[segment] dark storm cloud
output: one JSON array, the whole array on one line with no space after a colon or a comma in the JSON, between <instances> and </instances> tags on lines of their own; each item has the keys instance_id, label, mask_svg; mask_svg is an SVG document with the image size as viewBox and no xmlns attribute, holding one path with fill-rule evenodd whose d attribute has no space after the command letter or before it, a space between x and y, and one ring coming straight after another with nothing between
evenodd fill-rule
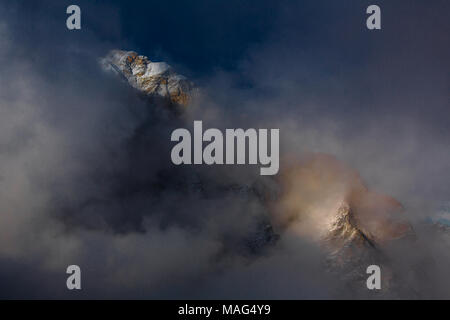
<instances>
[{"instance_id":1,"label":"dark storm cloud","mask_svg":"<svg viewBox=\"0 0 450 320\"><path fill-rule=\"evenodd\" d=\"M251 169L172 167L169 138L172 129L190 125L194 119L203 119L207 127L278 127L282 134L282 150L285 154L318 151L332 153L356 167L372 186L395 195L404 203L422 208L448 195L449 150L448 105L448 43L446 35L448 5L445 1L396 3L380 2L383 12L383 31L370 34L364 27L365 2L351 5L328 1L284 2L259 2L257 6L233 1L213 5L203 1L151 2L81 1L83 30L70 33L65 27L67 1L44 1L39 4L23 2L5 5L2 16L0 55L2 66L0 97L0 178L1 198L0 247L2 288L1 297L75 297L54 284L60 280L63 287L65 266L78 263L83 271L83 292L78 297L201 298L209 297L244 298L324 298L344 295L337 282L321 273L322 252L312 243L288 233L254 257L247 247L248 236L259 232L258 225L267 223L269 215L257 192L277 190L270 179L262 179ZM154 107L128 87L100 70L97 59L113 48L128 49L178 65L203 87L205 94L181 119ZM426 241L440 265L449 265L445 251ZM402 247L391 251L412 262L417 259ZM412 218L421 217L423 212L412 210ZM441 294L448 294L443 285Z\"/></svg>"}]
</instances>

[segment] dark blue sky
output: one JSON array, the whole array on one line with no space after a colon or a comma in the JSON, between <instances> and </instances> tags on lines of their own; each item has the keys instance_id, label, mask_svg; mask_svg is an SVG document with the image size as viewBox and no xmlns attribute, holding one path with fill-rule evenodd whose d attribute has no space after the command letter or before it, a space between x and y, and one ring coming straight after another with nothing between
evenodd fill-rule
<instances>
[{"instance_id":1,"label":"dark blue sky","mask_svg":"<svg viewBox=\"0 0 450 320\"><path fill-rule=\"evenodd\" d=\"M352 6L348 3L338 4L333 1L246 1L239 0L219 1L196 0L192 1L122 1L50 1L21 1L9 4L11 11L6 15L15 17L17 35L36 48L41 47L53 48L59 44L66 46L68 42L82 46L94 38L106 46L134 50L147 55L156 60L170 60L171 63L180 64L196 75L213 71L218 68L234 69L254 45L263 44L269 41L289 41L292 48L308 48L312 50L340 51L349 45L357 57L365 46L360 44L365 18L365 1ZM65 8L72 3L80 5L82 12L82 30L78 32L68 32L64 29L66 16ZM336 39L340 39L341 43L336 43Z\"/></svg>"},{"instance_id":2,"label":"dark blue sky","mask_svg":"<svg viewBox=\"0 0 450 320\"><path fill-rule=\"evenodd\" d=\"M430 117L432 124L441 120L448 131L448 104L442 104L442 93L448 90L450 45L448 41L450 2L445 0L425 1L421 0L377 1L382 10L382 31L368 31L365 26L366 9L373 1L329 1L324 0L284 1L201 0L139 1L98 0L58 1L47 0L37 1L21 1L7 3L8 9L2 13L12 27L15 38L24 51L16 53L33 59L44 72L57 72L58 66L71 65L76 69L79 60L87 55L94 59L113 48L135 50L155 61L163 60L175 66L177 70L193 79L207 78L221 70L230 72L244 84L254 86L264 77L275 80L281 78L302 88L303 95L309 92L319 96L337 94L340 108L373 108L372 103L381 96L391 101L400 100L394 106L403 113L402 107L422 118ZM65 27L67 5L78 4L82 11L82 31L68 31ZM331 88L326 81L330 76L343 84ZM261 89L270 92L270 88L263 85ZM440 95L441 101L432 101Z\"/></svg>"},{"instance_id":3,"label":"dark blue sky","mask_svg":"<svg viewBox=\"0 0 450 320\"><path fill-rule=\"evenodd\" d=\"M273 29L282 3L275 1L208 1L204 0L196 1L99 1L24 1L9 4L11 11L6 15L15 17L17 35L36 47L45 46L53 48L58 44L72 43L77 42L81 46L93 38L107 47L134 50L147 55L156 60L167 60L185 66L197 74L209 71L214 68L233 68L251 44L264 41ZM65 28L65 8L72 3L80 6L82 11L82 30L78 32L68 32Z\"/></svg>"},{"instance_id":4,"label":"dark blue sky","mask_svg":"<svg viewBox=\"0 0 450 320\"><path fill-rule=\"evenodd\" d=\"M17 37L24 37L24 43L28 43L36 48L41 47L54 48L59 45L65 46L69 43L82 46L94 41L106 48L119 48L135 50L156 60L164 60L183 66L197 75L219 68L234 69L255 45L279 42L280 49L309 51L316 59L335 60L344 64L365 63L367 59L372 59L373 50L385 50L385 44L394 36L397 47L388 49L413 48L435 37L439 48L449 45L440 43L448 33L448 1L436 0L429 5L424 1L411 0L394 2L383 0L377 2L382 8L383 31L369 33L365 28L366 8L373 1L330 1L322 0L286 1L201 0L139 1L98 0L58 1L46 0L37 2L20 0L7 5L12 9L5 14L16 23ZM65 8L71 4L78 4L82 10L82 31L69 32L64 28L66 19Z\"/></svg>"}]
</instances>

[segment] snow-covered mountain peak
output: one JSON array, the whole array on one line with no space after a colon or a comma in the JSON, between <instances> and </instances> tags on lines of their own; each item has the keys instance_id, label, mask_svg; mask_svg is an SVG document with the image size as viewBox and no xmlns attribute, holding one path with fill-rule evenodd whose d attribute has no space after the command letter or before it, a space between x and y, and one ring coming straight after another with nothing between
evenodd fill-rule
<instances>
[{"instance_id":1,"label":"snow-covered mountain peak","mask_svg":"<svg viewBox=\"0 0 450 320\"><path fill-rule=\"evenodd\" d=\"M180 105L186 106L192 98L192 94L194 87L193 83L188 80L183 76L175 72L171 66L164 62L153 62L147 57L139 54L133 51L111 50L107 56L101 59L101 63L104 70L113 72L123 77L130 85L149 96L158 96L167 98L173 103Z\"/></svg>"}]
</instances>

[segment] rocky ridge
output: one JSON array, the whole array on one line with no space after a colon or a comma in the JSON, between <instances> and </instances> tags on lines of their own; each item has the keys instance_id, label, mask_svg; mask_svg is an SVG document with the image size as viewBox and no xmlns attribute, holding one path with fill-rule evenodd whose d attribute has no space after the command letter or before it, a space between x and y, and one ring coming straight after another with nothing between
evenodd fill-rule
<instances>
[{"instance_id":1,"label":"rocky ridge","mask_svg":"<svg viewBox=\"0 0 450 320\"><path fill-rule=\"evenodd\" d=\"M194 84L185 77L175 72L171 66L164 62L153 62L147 57L139 54L133 51L116 50L112 50L108 55L100 60L102 66L105 71L109 71L118 74L134 88L148 96L154 96L166 98L176 105L186 106L190 102L194 88Z\"/></svg>"}]
</instances>

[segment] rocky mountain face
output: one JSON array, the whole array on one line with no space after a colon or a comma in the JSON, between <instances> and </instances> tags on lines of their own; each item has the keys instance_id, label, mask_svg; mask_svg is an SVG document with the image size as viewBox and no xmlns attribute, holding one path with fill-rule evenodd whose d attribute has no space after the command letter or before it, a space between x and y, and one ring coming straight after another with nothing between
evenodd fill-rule
<instances>
[{"instance_id":1,"label":"rocky mountain face","mask_svg":"<svg viewBox=\"0 0 450 320\"><path fill-rule=\"evenodd\" d=\"M300 159L296 159L284 165L277 179L281 189L280 195L272 207L275 230L289 229L302 237L318 243L326 255L325 265L327 270L339 279L358 297L370 294L366 287L366 268L372 264L380 266L383 271L382 290L377 293L379 297L394 296L393 292L398 293L399 289L392 290L398 285L396 281L400 278L391 267L384 251L385 245L406 238L414 232L404 216L404 208L400 203L391 197L377 193L367 188L357 171L347 166L333 156L325 154L309 154Z\"/></svg>"},{"instance_id":2,"label":"rocky mountain face","mask_svg":"<svg viewBox=\"0 0 450 320\"><path fill-rule=\"evenodd\" d=\"M325 264L328 271L340 279L348 287L355 297L360 297L369 296L365 284L367 278L366 269L369 265L378 265L383 270L382 285L382 291L377 293L380 297L388 295L392 296L391 288L395 285L392 280L392 271L381 249L372 237L367 235L359 228L355 219L353 211L349 204L344 202L337 211L329 228L321 240L321 245L327 253Z\"/></svg>"},{"instance_id":3,"label":"rocky mountain face","mask_svg":"<svg viewBox=\"0 0 450 320\"><path fill-rule=\"evenodd\" d=\"M186 106L190 101L194 87L193 83L188 80L183 76L175 72L169 65L164 62L153 62L148 58L133 51L113 50L105 57L101 61L104 70L116 73L124 79L133 87L149 96L157 96L169 99L173 103L183 106Z\"/></svg>"}]
</instances>

